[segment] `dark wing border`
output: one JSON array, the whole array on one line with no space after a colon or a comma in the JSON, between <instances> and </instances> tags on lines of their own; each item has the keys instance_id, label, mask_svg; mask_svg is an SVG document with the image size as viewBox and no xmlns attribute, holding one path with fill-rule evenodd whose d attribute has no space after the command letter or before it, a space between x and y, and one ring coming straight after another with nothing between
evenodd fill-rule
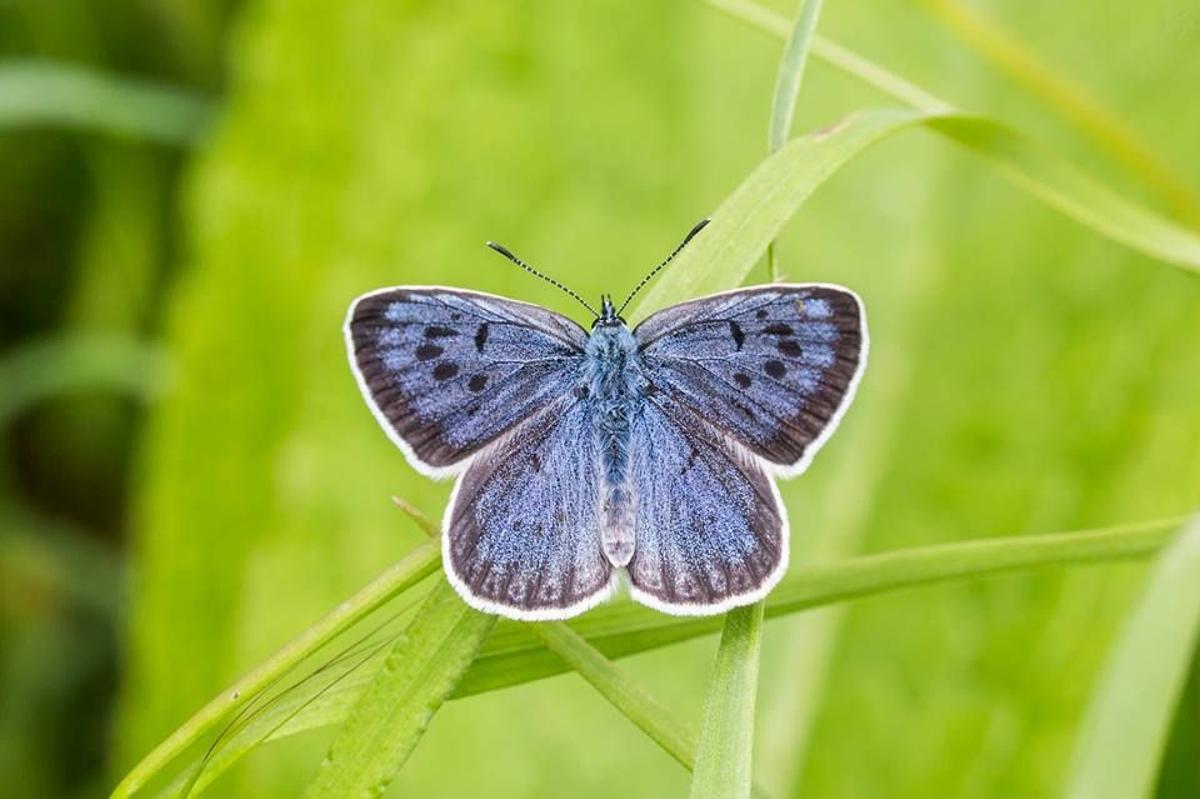
<instances>
[{"instance_id":1,"label":"dark wing border","mask_svg":"<svg viewBox=\"0 0 1200 799\"><path fill-rule=\"evenodd\" d=\"M562 315L538 305L479 291L436 285L400 285L375 289L357 296L350 302L343 324L343 333L349 365L359 391L375 419L390 440L403 454L410 466L423 475L438 480L452 478L464 472L476 456L493 444L494 440L458 461L442 466L427 463L417 455L414 448L401 436L376 402L373 392L359 365L352 326L357 309L363 301L386 294L405 291L426 293L447 292L479 298L504 304L533 309L536 313L549 315L565 327L561 336L552 330L546 329L546 333L559 339L565 344L582 352L582 342L571 340L565 331L578 331L586 341L587 332L583 327Z\"/></svg>"},{"instance_id":2,"label":"dark wing border","mask_svg":"<svg viewBox=\"0 0 1200 799\"><path fill-rule=\"evenodd\" d=\"M550 606L527 608L481 596L459 573L452 547L451 529L461 498L460 493L470 475L464 471L456 481L441 520L441 544L443 571L447 580L466 604L479 611L522 622L564 621L579 615L609 600L617 593L622 581L621 570L603 561L609 569L609 576L604 585L572 604L560 607ZM503 445L524 426L539 421L536 414L520 423L476 454L471 460ZM562 421L576 403L571 401L564 409L547 408L543 413L557 412L556 424ZM779 492L775 489L777 502Z\"/></svg>"},{"instance_id":3,"label":"dark wing border","mask_svg":"<svg viewBox=\"0 0 1200 799\"><path fill-rule=\"evenodd\" d=\"M788 570L790 559L790 517L773 474L768 467L772 465L750 452L743 446L714 428L688 408L680 406L679 410L691 417L687 422L675 418L668 409L656 405L659 413L684 434L695 434L699 429L709 432L713 438L712 447L723 450L732 458L743 457L761 469L764 481L769 490L774 513L780 520L780 544L778 561L757 586L740 593L731 593L719 600L711 603L667 601L655 594L639 587L630 579L630 597L637 603L669 615L692 617L712 616L755 603L765 598L779 583Z\"/></svg>"},{"instance_id":4,"label":"dark wing border","mask_svg":"<svg viewBox=\"0 0 1200 799\"><path fill-rule=\"evenodd\" d=\"M800 458L792 463L778 463L755 453L739 442L733 441L749 457L756 459L770 476L786 480L803 474L811 464L815 456L837 429L856 395L869 359L870 339L864 303L858 293L840 284L828 283L781 283L733 289L703 296L657 311L639 322L633 331L640 350L648 347L677 328L671 328L657 331L653 337L644 340L638 337L638 331L658 315L668 310L675 310L721 297L737 294L753 295L757 293L778 290L828 289L845 293L853 299L857 308L861 341L859 361L843 395L824 428L805 448ZM695 413L691 408L681 403L690 412Z\"/></svg>"}]
</instances>

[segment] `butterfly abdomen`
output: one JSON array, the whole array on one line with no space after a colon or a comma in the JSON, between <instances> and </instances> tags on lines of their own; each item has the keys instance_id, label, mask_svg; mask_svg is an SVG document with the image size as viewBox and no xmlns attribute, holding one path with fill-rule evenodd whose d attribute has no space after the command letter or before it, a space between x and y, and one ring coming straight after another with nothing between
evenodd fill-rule
<instances>
[{"instance_id":1,"label":"butterfly abdomen","mask_svg":"<svg viewBox=\"0 0 1200 799\"><path fill-rule=\"evenodd\" d=\"M641 401L641 369L635 339L625 326L597 327L591 334L587 347L588 368L591 386L592 417L601 465L601 544L606 557L614 566L626 566L632 557L634 549L633 499L629 478L629 445L632 422Z\"/></svg>"}]
</instances>

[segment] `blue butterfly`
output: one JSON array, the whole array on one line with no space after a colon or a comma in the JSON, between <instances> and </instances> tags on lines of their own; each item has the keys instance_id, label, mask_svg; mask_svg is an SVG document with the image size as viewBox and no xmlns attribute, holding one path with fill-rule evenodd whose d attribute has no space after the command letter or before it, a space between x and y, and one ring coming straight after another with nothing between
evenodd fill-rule
<instances>
[{"instance_id":1,"label":"blue butterfly","mask_svg":"<svg viewBox=\"0 0 1200 799\"><path fill-rule=\"evenodd\" d=\"M773 478L799 475L832 433L852 399L866 362L868 340L863 305L854 293L837 285L776 285L734 290L682 303L653 314L630 330L608 295L589 330L549 309L478 292L438 287L397 287L370 292L352 302L344 329L352 368L365 399L384 430L416 470L433 477L458 476L443 522L443 556L447 577L466 602L480 610L522 620L565 619L611 597L626 571L633 600L668 613L705 616L757 601L773 589L788 565L788 519ZM492 248L542 278L503 247ZM670 257L704 226L700 223Z\"/></svg>"}]
</instances>

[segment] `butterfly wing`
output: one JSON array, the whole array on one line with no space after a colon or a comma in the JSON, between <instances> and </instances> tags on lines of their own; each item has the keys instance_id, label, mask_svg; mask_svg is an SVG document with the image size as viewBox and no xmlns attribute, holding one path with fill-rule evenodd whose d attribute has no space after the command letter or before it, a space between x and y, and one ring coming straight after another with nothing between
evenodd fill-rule
<instances>
[{"instance_id":1,"label":"butterfly wing","mask_svg":"<svg viewBox=\"0 0 1200 799\"><path fill-rule=\"evenodd\" d=\"M569 389L580 365L587 334L579 325L544 308L475 292L437 288L392 288L366 294L352 302L344 328L350 360L362 393L380 423L416 469L436 477L461 471L469 457Z\"/></svg>"},{"instance_id":2,"label":"butterfly wing","mask_svg":"<svg viewBox=\"0 0 1200 799\"><path fill-rule=\"evenodd\" d=\"M616 586L616 575L601 549L599 533L599 461L588 402L570 395L560 398L518 426L474 459L455 489L444 520L443 560L449 579L466 601L480 610L526 621L568 618L604 600Z\"/></svg>"},{"instance_id":3,"label":"butterfly wing","mask_svg":"<svg viewBox=\"0 0 1200 799\"><path fill-rule=\"evenodd\" d=\"M772 473L790 477L803 471L836 426L852 398L866 362L868 339L863 307L855 293L835 285L772 285L728 292L676 305L650 316L635 329L652 397L661 393L709 422L762 460Z\"/></svg>"},{"instance_id":4,"label":"butterfly wing","mask_svg":"<svg viewBox=\"0 0 1200 799\"><path fill-rule=\"evenodd\" d=\"M665 612L690 615L713 614L758 600L776 584L787 565L787 519L774 484L759 462L703 420L660 394L647 403L632 428L630 471L635 498L635 551L628 567L633 599Z\"/></svg>"}]
</instances>

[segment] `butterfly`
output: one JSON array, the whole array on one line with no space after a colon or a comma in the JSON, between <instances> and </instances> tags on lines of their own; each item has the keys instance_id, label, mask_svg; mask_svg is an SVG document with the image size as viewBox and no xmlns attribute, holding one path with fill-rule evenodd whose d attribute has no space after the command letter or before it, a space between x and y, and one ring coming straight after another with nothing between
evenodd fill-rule
<instances>
[{"instance_id":1,"label":"butterfly","mask_svg":"<svg viewBox=\"0 0 1200 799\"><path fill-rule=\"evenodd\" d=\"M868 336L863 306L856 293L828 284L773 284L729 291L677 304L653 314L631 329L620 314L634 294L704 226L704 221L617 308L606 294L598 312L560 283L595 316L589 329L547 308L474 291L437 287L392 287L368 293L352 301L344 328L350 363L364 398L383 429L417 471L434 478L458 477L442 521L446 577L466 602L479 610L521 620L566 619L610 598L626 573L633 600L673 615L708 615L758 601L775 586L788 565L788 519L774 480L801 474L837 426L852 399L866 363ZM551 280L490 241L489 246L539 277Z\"/></svg>"}]
</instances>

